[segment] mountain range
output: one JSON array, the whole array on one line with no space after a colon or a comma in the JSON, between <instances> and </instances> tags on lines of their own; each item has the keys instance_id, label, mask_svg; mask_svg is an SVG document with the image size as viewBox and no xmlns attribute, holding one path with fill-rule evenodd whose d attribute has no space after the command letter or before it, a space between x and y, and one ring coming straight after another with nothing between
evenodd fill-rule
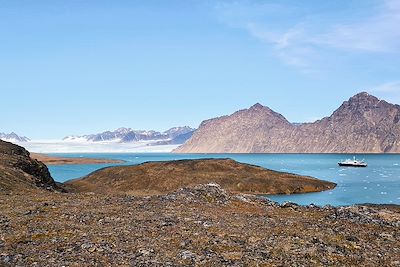
<instances>
[{"instance_id":1,"label":"mountain range","mask_svg":"<svg viewBox=\"0 0 400 267\"><path fill-rule=\"evenodd\" d=\"M400 152L400 106L389 103L365 92L362 92L345 101L332 115L311 123L291 123L282 115L258 103L247 109L241 110L229 115L203 121L191 138L184 144L173 151L179 153L384 153L388 152L395 153Z\"/></svg>"},{"instance_id":2,"label":"mountain range","mask_svg":"<svg viewBox=\"0 0 400 267\"><path fill-rule=\"evenodd\" d=\"M240 110L230 115L220 117L203 121L197 130L187 127L175 127L163 132L154 131L134 130L130 128L120 128L114 131L106 131L101 133L77 136L72 135L64 138L62 143L68 146L82 142L105 144L109 142L122 145L139 143L148 146L171 145L182 145L173 151L179 153L400 153L400 106L387 102L367 93L363 92L355 95L343 103L329 116L311 123L291 123L285 117L269 108L258 103L247 109ZM16 143L31 143L29 138L13 132L9 134L0 133L0 139ZM38 145L43 146L40 142Z\"/></svg>"},{"instance_id":3,"label":"mountain range","mask_svg":"<svg viewBox=\"0 0 400 267\"><path fill-rule=\"evenodd\" d=\"M101 133L85 135L77 136L66 136L63 141L75 141L98 142L114 142L125 143L143 141L157 141L151 144L163 145L164 144L182 144L191 137L195 129L193 129L187 126L183 127L175 127L163 132L139 130L134 130L130 128L119 128L114 131L106 131Z\"/></svg>"},{"instance_id":4,"label":"mountain range","mask_svg":"<svg viewBox=\"0 0 400 267\"><path fill-rule=\"evenodd\" d=\"M13 132L12 132L8 134L4 133L0 133L0 139L4 141L13 142L27 142L31 140L29 138L24 136L20 136Z\"/></svg>"}]
</instances>

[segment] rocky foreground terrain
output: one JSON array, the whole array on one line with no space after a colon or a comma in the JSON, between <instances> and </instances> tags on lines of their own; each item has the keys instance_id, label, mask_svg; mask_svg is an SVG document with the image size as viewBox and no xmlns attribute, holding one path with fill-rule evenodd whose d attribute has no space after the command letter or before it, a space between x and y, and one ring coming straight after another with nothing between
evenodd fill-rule
<instances>
[{"instance_id":1,"label":"rocky foreground terrain","mask_svg":"<svg viewBox=\"0 0 400 267\"><path fill-rule=\"evenodd\" d=\"M400 106L392 104L363 92L352 97L346 101L330 116L312 123L293 124L288 121L280 114L264 106L257 104L248 109L238 111L231 115L203 121L192 137L184 144L174 151L180 153L387 153L400 153Z\"/></svg>"},{"instance_id":2,"label":"rocky foreground terrain","mask_svg":"<svg viewBox=\"0 0 400 267\"><path fill-rule=\"evenodd\" d=\"M365 205L335 208L330 206L322 207L312 206L302 207L292 203L278 204L267 199L239 193L231 193L214 183L193 185L164 194L147 196L135 196L118 193L75 193L60 189L65 186L55 184L44 164L30 158L28 152L20 147L0 141L0 266L361 266L400 266L400 206Z\"/></svg>"},{"instance_id":3,"label":"rocky foreground terrain","mask_svg":"<svg viewBox=\"0 0 400 267\"><path fill-rule=\"evenodd\" d=\"M20 193L0 194L0 265L9 266L400 266L400 207L382 206L322 207L302 207L289 203L279 205L273 202L241 194L236 195L228 193L215 183L187 188L162 196L139 197L92 194L55 193L42 190Z\"/></svg>"},{"instance_id":4,"label":"rocky foreground terrain","mask_svg":"<svg viewBox=\"0 0 400 267\"><path fill-rule=\"evenodd\" d=\"M51 176L46 165L30 157L30 153L23 148L14 144L0 140L0 193L4 191L11 191L35 188L45 188L51 190L58 188L58 187Z\"/></svg>"}]
</instances>

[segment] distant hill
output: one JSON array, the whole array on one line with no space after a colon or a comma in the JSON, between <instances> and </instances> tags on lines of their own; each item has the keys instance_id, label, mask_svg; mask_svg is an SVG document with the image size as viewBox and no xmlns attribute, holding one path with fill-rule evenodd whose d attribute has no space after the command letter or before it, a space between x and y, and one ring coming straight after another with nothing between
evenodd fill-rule
<instances>
[{"instance_id":1,"label":"distant hill","mask_svg":"<svg viewBox=\"0 0 400 267\"><path fill-rule=\"evenodd\" d=\"M150 146L165 145L177 145L185 143L188 139L190 139L193 134L194 134L195 130L192 131L178 135L171 139L166 140L158 141L154 143L149 144Z\"/></svg>"},{"instance_id":2,"label":"distant hill","mask_svg":"<svg viewBox=\"0 0 400 267\"><path fill-rule=\"evenodd\" d=\"M367 93L362 92L345 101L332 115L312 123L291 124L282 115L264 106L257 104L247 109L238 111L231 115L204 121L189 140L174 151L180 153L319 153L400 153L400 106L389 103Z\"/></svg>"},{"instance_id":3,"label":"distant hill","mask_svg":"<svg viewBox=\"0 0 400 267\"><path fill-rule=\"evenodd\" d=\"M141 141L150 141L179 142L175 144L182 144L192 136L187 133L191 133L195 130L187 126L182 127L175 127L163 132L139 130L134 130L130 128L120 128L116 130L112 131L106 131L101 133L78 136L68 136L62 139L64 141L81 141L100 142L104 141L125 143Z\"/></svg>"},{"instance_id":4,"label":"distant hill","mask_svg":"<svg viewBox=\"0 0 400 267\"><path fill-rule=\"evenodd\" d=\"M0 139L4 141L13 142L27 142L31 140L29 138L24 136L20 136L13 132L12 132L8 134L4 133L0 133Z\"/></svg>"}]
</instances>

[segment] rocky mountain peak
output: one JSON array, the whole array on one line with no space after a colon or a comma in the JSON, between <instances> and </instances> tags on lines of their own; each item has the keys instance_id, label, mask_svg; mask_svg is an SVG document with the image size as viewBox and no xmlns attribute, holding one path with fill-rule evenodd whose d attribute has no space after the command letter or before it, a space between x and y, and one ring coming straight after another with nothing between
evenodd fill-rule
<instances>
[{"instance_id":1,"label":"rocky mountain peak","mask_svg":"<svg viewBox=\"0 0 400 267\"><path fill-rule=\"evenodd\" d=\"M196 130L188 126L184 126L180 127L174 127L169 129L162 133L167 135L173 138L179 135L185 134L190 132L194 132L192 131Z\"/></svg>"},{"instance_id":2,"label":"rocky mountain peak","mask_svg":"<svg viewBox=\"0 0 400 267\"><path fill-rule=\"evenodd\" d=\"M252 120L257 120L257 118L264 121L264 123L269 124L281 125L282 126L287 125L291 125L290 124L284 116L277 112L276 112L268 107L263 105L259 103L254 104L254 105L247 109L239 111L234 114L237 114L244 115L248 117L251 117Z\"/></svg>"},{"instance_id":3,"label":"rocky mountain peak","mask_svg":"<svg viewBox=\"0 0 400 267\"><path fill-rule=\"evenodd\" d=\"M266 108L267 107L265 107L261 104L259 103L257 103L255 104L248 109L251 110L258 110Z\"/></svg>"},{"instance_id":4,"label":"rocky mountain peak","mask_svg":"<svg viewBox=\"0 0 400 267\"><path fill-rule=\"evenodd\" d=\"M259 113L267 113L269 114L276 115L283 118L283 116L279 113L276 112L270 108L259 103L257 103L255 104L249 108L244 110L243 111Z\"/></svg>"},{"instance_id":5,"label":"rocky mountain peak","mask_svg":"<svg viewBox=\"0 0 400 267\"><path fill-rule=\"evenodd\" d=\"M116 132L123 133L127 133L133 131L131 128L121 127L117 129Z\"/></svg>"},{"instance_id":6,"label":"rocky mountain peak","mask_svg":"<svg viewBox=\"0 0 400 267\"><path fill-rule=\"evenodd\" d=\"M365 92L361 92L351 97L348 101L349 103L354 104L359 104L357 103L366 104L375 104L380 101L378 98Z\"/></svg>"},{"instance_id":7,"label":"rocky mountain peak","mask_svg":"<svg viewBox=\"0 0 400 267\"><path fill-rule=\"evenodd\" d=\"M385 101L381 100L376 97L365 92L361 92L353 96L348 100L343 103L332 115L333 118L341 117L358 116L364 116L365 112L370 112L382 114L386 113L390 109L394 108L396 106Z\"/></svg>"},{"instance_id":8,"label":"rocky mountain peak","mask_svg":"<svg viewBox=\"0 0 400 267\"><path fill-rule=\"evenodd\" d=\"M31 140L28 137L24 136L20 136L18 135L14 132L9 133L9 134L0 132L0 139L5 141L16 142L27 142Z\"/></svg>"}]
</instances>

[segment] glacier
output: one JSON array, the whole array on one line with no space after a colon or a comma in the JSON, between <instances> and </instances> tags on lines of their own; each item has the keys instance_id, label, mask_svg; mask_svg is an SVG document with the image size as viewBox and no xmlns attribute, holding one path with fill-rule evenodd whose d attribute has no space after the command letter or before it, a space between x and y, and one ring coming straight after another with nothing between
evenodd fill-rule
<instances>
[{"instance_id":1,"label":"glacier","mask_svg":"<svg viewBox=\"0 0 400 267\"><path fill-rule=\"evenodd\" d=\"M170 152L180 145L157 145L155 140L125 143L117 142L119 140L98 142L93 142L81 139L77 140L67 140L63 141L57 140L33 140L26 142L14 142L17 144L34 153L166 153Z\"/></svg>"}]
</instances>

